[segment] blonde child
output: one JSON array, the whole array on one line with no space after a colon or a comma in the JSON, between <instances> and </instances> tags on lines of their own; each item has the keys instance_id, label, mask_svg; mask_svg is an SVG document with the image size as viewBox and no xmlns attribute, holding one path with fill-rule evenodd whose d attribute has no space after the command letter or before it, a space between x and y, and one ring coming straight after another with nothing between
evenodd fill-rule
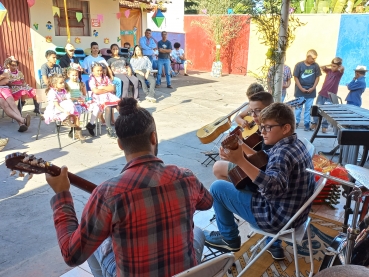
<instances>
[{"instance_id":1,"label":"blonde child","mask_svg":"<svg viewBox=\"0 0 369 277\"><path fill-rule=\"evenodd\" d=\"M100 114L100 109L97 103L93 102L90 100L85 101L88 97L85 84L79 81L79 70L73 68L69 68L67 73L68 77L67 86L69 91L71 95L71 100L73 101L76 108L79 114L86 112L91 112L90 124L92 125L96 120L96 119ZM88 128L89 133L93 136L96 134L92 133L92 135Z\"/></svg>"},{"instance_id":2,"label":"blonde child","mask_svg":"<svg viewBox=\"0 0 369 277\"><path fill-rule=\"evenodd\" d=\"M82 134L79 125L79 114L72 101L70 95L65 88L65 81L62 75L54 75L48 79L48 87L46 90L48 101L48 105L45 110L44 116L46 125L53 121L63 121L66 125L71 127L75 127L76 133L76 138L82 141L86 140L85 139Z\"/></svg>"},{"instance_id":3,"label":"blonde child","mask_svg":"<svg viewBox=\"0 0 369 277\"><path fill-rule=\"evenodd\" d=\"M18 106L20 113L25 103L26 97L33 98L34 108L35 115L40 114L39 108L39 104L37 103L35 90L25 83L25 79L23 73L18 70L19 61L12 56L6 59L4 63L5 70L9 75L9 86L12 92L13 97L15 101L20 100Z\"/></svg>"},{"instance_id":4,"label":"blonde child","mask_svg":"<svg viewBox=\"0 0 369 277\"><path fill-rule=\"evenodd\" d=\"M92 64L92 74L90 77L89 84L90 88L93 93L93 99L99 106L101 111L105 109L105 118L107 129L108 135L113 138L117 137L111 125L112 113L112 108L116 107L120 100L115 94L115 87L112 83L109 77L104 74L102 65L98 63ZM94 132L95 124L88 123L86 127L90 133Z\"/></svg>"}]
</instances>

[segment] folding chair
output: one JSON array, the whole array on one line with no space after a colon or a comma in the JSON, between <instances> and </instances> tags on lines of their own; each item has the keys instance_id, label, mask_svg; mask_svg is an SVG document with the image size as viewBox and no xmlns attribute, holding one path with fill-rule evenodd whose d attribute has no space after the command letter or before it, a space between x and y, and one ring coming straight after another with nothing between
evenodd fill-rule
<instances>
[{"instance_id":1,"label":"folding chair","mask_svg":"<svg viewBox=\"0 0 369 277\"><path fill-rule=\"evenodd\" d=\"M228 253L223 255L222 255L215 258L209 261L203 263L187 270L173 276L174 277L223 277L234 262L235 261L235 257L232 253Z\"/></svg>"},{"instance_id":2,"label":"folding chair","mask_svg":"<svg viewBox=\"0 0 369 277\"><path fill-rule=\"evenodd\" d=\"M271 233L265 232L259 229L256 229L250 226L252 230L248 237L251 237L254 232L265 236L253 247L250 250L252 254L250 258L250 261L245 268L241 271L237 277L241 277L268 248L278 239L284 240L293 244L294 257L295 263L295 268L296 276L300 276L298 261L298 254L297 252L298 248L297 243L301 243L307 231L308 243L310 257L311 267L309 277L313 276L314 271L314 267L313 252L311 240L311 229L310 227L311 219L312 218L308 217L304 224L296 228L290 226L300 215L312 202L325 186L327 179L322 177L321 177L316 185L315 190L313 194L307 201L298 211L278 233ZM258 249L263 244L267 237L272 237L272 240L261 249L259 253L255 256Z\"/></svg>"},{"instance_id":3,"label":"folding chair","mask_svg":"<svg viewBox=\"0 0 369 277\"><path fill-rule=\"evenodd\" d=\"M307 149L308 153L309 153L310 157L313 157L315 153L315 147L309 140L304 137L305 138L300 138L300 141L303 142Z\"/></svg>"},{"instance_id":4,"label":"folding chair","mask_svg":"<svg viewBox=\"0 0 369 277\"><path fill-rule=\"evenodd\" d=\"M329 97L333 105L334 104L342 104L342 98L333 93L329 92L328 93Z\"/></svg>"}]
</instances>

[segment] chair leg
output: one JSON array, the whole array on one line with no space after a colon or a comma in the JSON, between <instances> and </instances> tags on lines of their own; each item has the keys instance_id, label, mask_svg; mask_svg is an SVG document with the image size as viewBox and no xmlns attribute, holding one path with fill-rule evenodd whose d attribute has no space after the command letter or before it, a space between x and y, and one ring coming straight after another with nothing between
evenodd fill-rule
<instances>
[{"instance_id":1,"label":"chair leg","mask_svg":"<svg viewBox=\"0 0 369 277\"><path fill-rule=\"evenodd\" d=\"M310 259L311 264L311 268L310 272L309 277L312 277L314 273L314 261L312 245L311 237L311 233L310 222L307 228L308 242L308 243Z\"/></svg>"},{"instance_id":2,"label":"chair leg","mask_svg":"<svg viewBox=\"0 0 369 277\"><path fill-rule=\"evenodd\" d=\"M56 125L57 136L59 144L59 148L62 149L61 145L60 136L60 130L61 124L60 126L57 122Z\"/></svg>"},{"instance_id":3,"label":"chair leg","mask_svg":"<svg viewBox=\"0 0 369 277\"><path fill-rule=\"evenodd\" d=\"M36 140L38 140L38 136L39 136L40 129L42 118L40 115L39 125L38 123L38 129L37 133Z\"/></svg>"},{"instance_id":4,"label":"chair leg","mask_svg":"<svg viewBox=\"0 0 369 277\"><path fill-rule=\"evenodd\" d=\"M299 270L298 259L297 245L295 233L295 229L292 233L293 248L294 254L295 266L296 276L300 276Z\"/></svg>"}]
</instances>

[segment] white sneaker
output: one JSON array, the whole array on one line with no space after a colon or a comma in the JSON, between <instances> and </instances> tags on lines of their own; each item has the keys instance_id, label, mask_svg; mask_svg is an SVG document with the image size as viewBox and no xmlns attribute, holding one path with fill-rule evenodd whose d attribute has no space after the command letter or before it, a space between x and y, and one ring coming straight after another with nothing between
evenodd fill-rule
<instances>
[{"instance_id":1,"label":"white sneaker","mask_svg":"<svg viewBox=\"0 0 369 277\"><path fill-rule=\"evenodd\" d=\"M147 95L146 100L147 100L153 103L156 103L156 99L152 97L148 97Z\"/></svg>"}]
</instances>

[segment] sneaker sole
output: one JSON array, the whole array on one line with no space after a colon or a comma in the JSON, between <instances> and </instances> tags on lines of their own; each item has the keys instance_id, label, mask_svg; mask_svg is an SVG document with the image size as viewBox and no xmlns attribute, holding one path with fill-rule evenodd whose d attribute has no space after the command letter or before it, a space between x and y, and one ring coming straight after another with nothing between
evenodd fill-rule
<instances>
[{"instance_id":1,"label":"sneaker sole","mask_svg":"<svg viewBox=\"0 0 369 277\"><path fill-rule=\"evenodd\" d=\"M207 246L215 249L225 253L233 252L237 252L241 249L239 248L234 248L226 246L224 246L220 247L219 245L215 245L207 241L205 241L205 245Z\"/></svg>"},{"instance_id":2,"label":"sneaker sole","mask_svg":"<svg viewBox=\"0 0 369 277\"><path fill-rule=\"evenodd\" d=\"M266 251L271 255L273 259L278 260L284 260L285 258L286 257L281 258L275 257L270 250L267 249Z\"/></svg>"}]
</instances>

